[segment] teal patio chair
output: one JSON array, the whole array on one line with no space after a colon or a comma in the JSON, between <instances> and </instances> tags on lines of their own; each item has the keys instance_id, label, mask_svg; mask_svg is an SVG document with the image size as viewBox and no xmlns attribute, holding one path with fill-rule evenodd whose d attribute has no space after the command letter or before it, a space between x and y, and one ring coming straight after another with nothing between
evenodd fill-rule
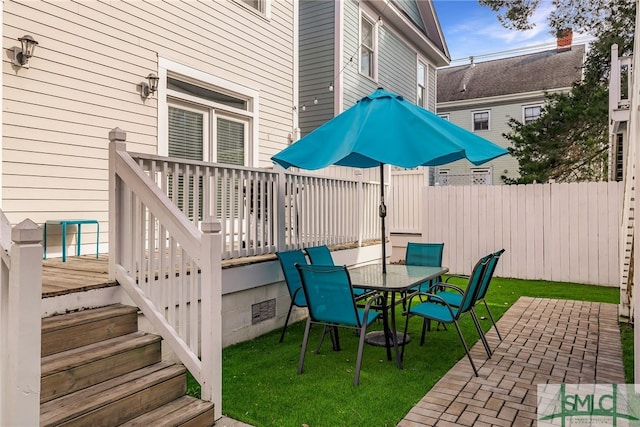
<instances>
[{"instance_id":1,"label":"teal patio chair","mask_svg":"<svg viewBox=\"0 0 640 427\"><path fill-rule=\"evenodd\" d=\"M476 300L476 304L481 301L484 303L487 312L499 339L502 341L502 337L499 331L494 317L486 301L486 295L488 291L490 283L501 255L505 252L505 248L491 254L491 258L485 270L478 293ZM459 307L462 299L462 289L453 287L454 291L450 291L448 290L436 293L450 305L455 307ZM453 275L447 278L446 282L455 277L462 278L467 278L468 276Z\"/></svg>"},{"instance_id":2,"label":"teal patio chair","mask_svg":"<svg viewBox=\"0 0 640 427\"><path fill-rule=\"evenodd\" d=\"M369 300L363 309L357 308L349 275L345 266L310 265L297 264L296 266L300 274L302 285L308 306L309 314L305 329L298 367L298 374L302 374L307 344L312 323L321 324L327 327L345 327L357 330L359 334L359 343L356 364L354 385L358 386L360 374L366 329L370 324L378 318L379 313L370 310L373 299ZM318 352L322 341L316 351Z\"/></svg>"},{"instance_id":3,"label":"teal patio chair","mask_svg":"<svg viewBox=\"0 0 640 427\"><path fill-rule=\"evenodd\" d=\"M485 339L482 330L473 310L483 275L491 256L491 255L481 258L474 267L467 286L462 296L461 302L458 307L452 307L441 297L434 293L416 292L409 299L405 313L406 317L404 334L408 333L407 332L409 320L412 316L419 316L428 321L432 320L440 323L447 324L453 323L459 336L471 365L476 376L478 376L478 372L476 368L458 322L462 315L466 313L470 314L482 341L485 344ZM412 302L414 298L423 295L427 298L423 301L412 307ZM437 286L450 287L451 285L440 283ZM423 321L423 325L422 334L424 338L425 324ZM403 346L401 357L403 357L406 346ZM484 346L487 351L488 345Z\"/></svg>"},{"instance_id":4,"label":"teal patio chair","mask_svg":"<svg viewBox=\"0 0 640 427\"><path fill-rule=\"evenodd\" d=\"M277 252L276 255L280 263L288 290L291 298L291 301L283 328L281 334L279 342L283 341L286 330L291 313L294 306L302 308L307 307L307 302L302 287L300 276L295 266L297 264L307 264L307 260L302 250L290 250L292 251Z\"/></svg>"},{"instance_id":5,"label":"teal patio chair","mask_svg":"<svg viewBox=\"0 0 640 427\"><path fill-rule=\"evenodd\" d=\"M310 264L325 265L335 265L330 251L327 245L321 245L320 246L306 247L305 251L309 258Z\"/></svg>"},{"instance_id":6,"label":"teal patio chair","mask_svg":"<svg viewBox=\"0 0 640 427\"><path fill-rule=\"evenodd\" d=\"M410 265L442 267L442 262L444 243L434 243L408 242L407 244L405 256L405 264ZM421 284L414 289L423 292L429 292L431 285L441 281L440 276L428 282Z\"/></svg>"},{"instance_id":7,"label":"teal patio chair","mask_svg":"<svg viewBox=\"0 0 640 427\"><path fill-rule=\"evenodd\" d=\"M315 265L335 265L330 251L327 245L321 245L320 246L306 247L305 251L310 260L310 264ZM354 294L357 300L365 298L377 293L363 289L358 288L353 290Z\"/></svg>"}]
</instances>

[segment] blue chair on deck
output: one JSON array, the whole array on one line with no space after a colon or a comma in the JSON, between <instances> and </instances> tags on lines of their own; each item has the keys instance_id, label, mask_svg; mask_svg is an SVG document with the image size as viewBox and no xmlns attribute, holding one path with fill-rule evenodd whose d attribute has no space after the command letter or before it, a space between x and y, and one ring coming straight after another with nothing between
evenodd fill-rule
<instances>
[{"instance_id":1,"label":"blue chair on deck","mask_svg":"<svg viewBox=\"0 0 640 427\"><path fill-rule=\"evenodd\" d=\"M283 341L284 336L293 307L296 306L302 308L307 307L307 302L302 288L302 284L299 273L295 266L297 264L307 264L307 260L302 250L291 250L293 251L277 252L276 254L280 263L291 299L291 301L283 328L281 334L279 342Z\"/></svg>"},{"instance_id":2,"label":"blue chair on deck","mask_svg":"<svg viewBox=\"0 0 640 427\"><path fill-rule=\"evenodd\" d=\"M298 374L302 373L305 356L311 325L315 323L322 324L326 327L347 327L359 331L359 341L354 382L357 387L359 380L366 329L370 324L378 318L379 313L370 311L373 299L369 300L363 309L357 308L349 275L345 266L312 265L296 264L300 275L304 292L308 306L309 313L304 334L298 367ZM316 351L320 349L322 339Z\"/></svg>"},{"instance_id":3,"label":"blue chair on deck","mask_svg":"<svg viewBox=\"0 0 640 427\"><path fill-rule=\"evenodd\" d=\"M491 254L491 257L484 273L475 303L482 301L484 304L490 319L495 329L499 339L503 341L494 318L486 301L486 295L495 270L500 257L505 252L505 248ZM436 293L441 297L450 305L456 307L460 306L462 298L462 290L459 288L454 288L454 292L448 290ZM447 282L454 277L468 277L464 276L454 275L447 278Z\"/></svg>"},{"instance_id":4,"label":"blue chair on deck","mask_svg":"<svg viewBox=\"0 0 640 427\"><path fill-rule=\"evenodd\" d=\"M408 302L408 308L405 312L406 318L404 334L408 333L407 332L409 320L411 316L419 316L428 321L434 321L445 324L453 323L457 331L471 365L476 376L478 376L477 370L474 364L467 345L461 330L459 326L458 321L464 313L469 313L471 316L485 348L490 356L488 347L478 320L473 310L481 283L484 272L492 255L481 258L474 267L467 286L462 296L461 302L458 307L452 307L441 297L434 293L416 292L410 298ZM411 305L414 298L424 294L426 300L414 306ZM446 288L452 286L445 283L440 283L437 285ZM422 334L424 338L425 326L423 321L423 325ZM403 346L402 353L403 358L405 347Z\"/></svg>"},{"instance_id":5,"label":"blue chair on deck","mask_svg":"<svg viewBox=\"0 0 640 427\"><path fill-rule=\"evenodd\" d=\"M321 245L317 246L305 248L305 252L306 252L312 265L335 265L330 251L327 245ZM365 298L373 294L371 293L373 292L363 289L358 288L353 290L354 294L357 299Z\"/></svg>"}]
</instances>

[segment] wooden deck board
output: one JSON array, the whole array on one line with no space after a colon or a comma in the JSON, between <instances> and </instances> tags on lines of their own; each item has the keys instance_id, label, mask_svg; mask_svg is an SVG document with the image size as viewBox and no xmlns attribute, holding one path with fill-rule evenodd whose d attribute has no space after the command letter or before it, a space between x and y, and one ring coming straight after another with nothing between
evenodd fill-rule
<instances>
[{"instance_id":1,"label":"wooden deck board","mask_svg":"<svg viewBox=\"0 0 640 427\"><path fill-rule=\"evenodd\" d=\"M92 255L86 255L78 257L67 257L67 262L62 262L60 258L43 260L43 273L42 296L44 298L112 286L116 286L115 282L109 280L108 273L108 255L102 254L97 259Z\"/></svg>"}]
</instances>

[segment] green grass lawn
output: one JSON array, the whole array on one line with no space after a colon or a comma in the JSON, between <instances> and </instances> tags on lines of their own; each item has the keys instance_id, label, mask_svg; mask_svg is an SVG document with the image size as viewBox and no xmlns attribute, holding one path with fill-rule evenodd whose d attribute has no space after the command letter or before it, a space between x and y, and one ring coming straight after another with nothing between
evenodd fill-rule
<instances>
[{"instance_id":1,"label":"green grass lawn","mask_svg":"<svg viewBox=\"0 0 640 427\"><path fill-rule=\"evenodd\" d=\"M296 373L304 325L304 321L289 326L283 343L278 343L280 329L250 341L237 344L223 350L223 410L225 415L258 427L269 426L299 427L306 424L312 427L330 426L395 426L430 389L464 354L464 350L453 327L428 333L425 345L419 346L421 320L413 317L409 325L409 332L413 339L406 349L403 370L396 369L395 360L387 361L385 348L365 346L359 387L353 386L357 338L349 329L340 329L341 351L332 352L330 340L326 339L319 355L314 353L322 328L317 326L312 331L302 376ZM617 289L576 284L494 278L487 298L494 316L499 317L521 296L581 300L619 304L619 293ZM467 315L460 324L470 346L477 341L478 337L470 319ZM477 309L478 317L487 315L481 304ZM192 394L199 393L191 380L189 389ZM482 320L484 329L488 330L491 325L490 320ZM404 327L404 317L398 316L399 328ZM373 324L373 329L382 329L382 323Z\"/></svg>"}]
</instances>

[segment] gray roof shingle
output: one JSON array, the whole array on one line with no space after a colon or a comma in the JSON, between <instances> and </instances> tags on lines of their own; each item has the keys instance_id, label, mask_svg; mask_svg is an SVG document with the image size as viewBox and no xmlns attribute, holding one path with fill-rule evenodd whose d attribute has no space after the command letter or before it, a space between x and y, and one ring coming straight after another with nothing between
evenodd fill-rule
<instances>
[{"instance_id":1,"label":"gray roof shingle","mask_svg":"<svg viewBox=\"0 0 640 427\"><path fill-rule=\"evenodd\" d=\"M568 87L582 78L582 70L585 52L585 45L574 45L571 49L559 52L555 49L530 54L459 66L443 68L438 70L437 98L439 102L454 101L512 94Z\"/></svg>"}]
</instances>

